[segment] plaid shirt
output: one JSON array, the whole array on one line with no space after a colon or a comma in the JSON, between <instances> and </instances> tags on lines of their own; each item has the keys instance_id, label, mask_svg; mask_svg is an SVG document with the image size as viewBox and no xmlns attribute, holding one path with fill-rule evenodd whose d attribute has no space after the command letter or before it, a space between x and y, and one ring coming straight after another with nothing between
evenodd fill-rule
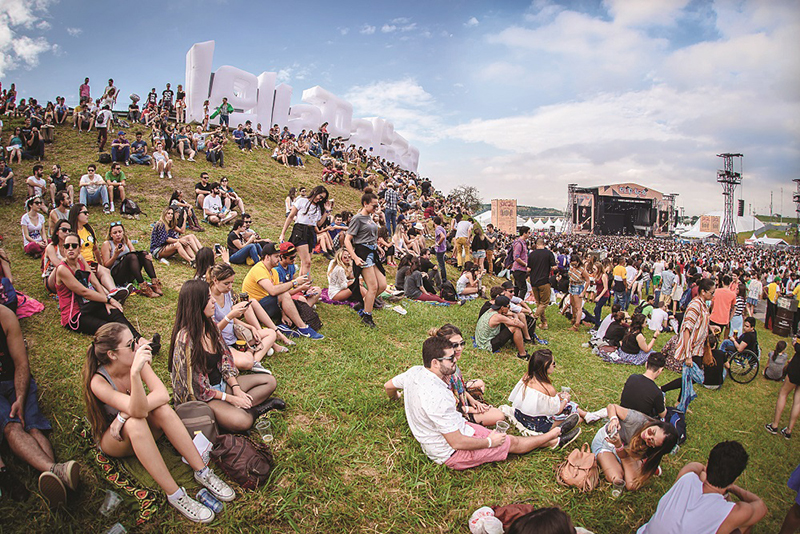
<instances>
[{"instance_id":1,"label":"plaid shirt","mask_svg":"<svg viewBox=\"0 0 800 534\"><path fill-rule=\"evenodd\" d=\"M385 210L392 210L397 211L398 207L398 195L396 191L392 188L388 188L385 193L384 200L385 198Z\"/></svg>"}]
</instances>

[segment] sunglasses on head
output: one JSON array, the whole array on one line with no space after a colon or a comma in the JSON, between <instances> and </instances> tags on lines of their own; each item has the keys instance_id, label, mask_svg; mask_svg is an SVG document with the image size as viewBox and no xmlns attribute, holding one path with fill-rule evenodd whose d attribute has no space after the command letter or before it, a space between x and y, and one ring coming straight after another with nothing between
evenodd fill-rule
<instances>
[{"instance_id":1,"label":"sunglasses on head","mask_svg":"<svg viewBox=\"0 0 800 534\"><path fill-rule=\"evenodd\" d=\"M121 221L115 221L110 224L110 228L113 228L117 226L122 226L122 225Z\"/></svg>"},{"instance_id":2,"label":"sunglasses on head","mask_svg":"<svg viewBox=\"0 0 800 534\"><path fill-rule=\"evenodd\" d=\"M32 204L38 205L42 205L42 201L33 201Z\"/></svg>"},{"instance_id":3,"label":"sunglasses on head","mask_svg":"<svg viewBox=\"0 0 800 534\"><path fill-rule=\"evenodd\" d=\"M71 249L77 249L81 246L80 245L79 243L64 243L64 248L68 250Z\"/></svg>"}]
</instances>

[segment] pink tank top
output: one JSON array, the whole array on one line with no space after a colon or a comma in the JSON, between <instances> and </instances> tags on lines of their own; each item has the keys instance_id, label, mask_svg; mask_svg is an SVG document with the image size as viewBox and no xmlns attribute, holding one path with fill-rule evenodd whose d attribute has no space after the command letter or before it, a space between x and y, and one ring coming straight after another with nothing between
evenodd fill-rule
<instances>
[{"instance_id":1,"label":"pink tank top","mask_svg":"<svg viewBox=\"0 0 800 534\"><path fill-rule=\"evenodd\" d=\"M61 326L68 326L72 329L77 326L77 317L80 313L82 298L75 295L65 284L61 283L56 285L61 317ZM74 272L64 260L60 265L66 266L79 281L84 277L88 280L90 272L81 268ZM79 265L85 266L82 259L79 259Z\"/></svg>"}]
</instances>

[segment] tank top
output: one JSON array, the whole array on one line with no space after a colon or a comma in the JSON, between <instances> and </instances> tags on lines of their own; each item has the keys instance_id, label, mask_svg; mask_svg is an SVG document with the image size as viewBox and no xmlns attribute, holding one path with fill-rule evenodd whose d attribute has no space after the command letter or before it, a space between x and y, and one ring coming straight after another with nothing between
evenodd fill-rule
<instances>
[{"instance_id":1,"label":"tank top","mask_svg":"<svg viewBox=\"0 0 800 534\"><path fill-rule=\"evenodd\" d=\"M83 298L75 295L65 284L61 283L56 286L61 316L61 326L69 326L73 329L77 328L77 316L80 314ZM60 265L66 266L79 282L88 287L88 283L90 272L80 268L74 271L63 260ZM79 265L83 262L79 258Z\"/></svg>"},{"instance_id":2,"label":"tank top","mask_svg":"<svg viewBox=\"0 0 800 534\"><path fill-rule=\"evenodd\" d=\"M115 417L119 414L119 410L106 404L101 402L103 410L105 414L107 422L111 423ZM110 375L104 365L101 365L96 372L100 375L110 384L115 391L119 391L116 385L111 378Z\"/></svg>"},{"instance_id":3,"label":"tank top","mask_svg":"<svg viewBox=\"0 0 800 534\"><path fill-rule=\"evenodd\" d=\"M496 327L489 327L489 319L498 312L494 310L489 310L482 315L478 320L475 333L477 348L484 350L492 350L491 343L492 339L499 333L501 328L499 323Z\"/></svg>"},{"instance_id":4,"label":"tank top","mask_svg":"<svg viewBox=\"0 0 800 534\"><path fill-rule=\"evenodd\" d=\"M121 252L116 259L111 267L112 269L118 265L123 259L125 254L127 254L131 252L130 248L123 241L123 247ZM113 257L114 246L115 248L113 241L110 241L111 247L111 253Z\"/></svg>"},{"instance_id":5,"label":"tank top","mask_svg":"<svg viewBox=\"0 0 800 534\"><path fill-rule=\"evenodd\" d=\"M223 381L219 367L222 356L219 351L213 353L205 350L201 344L200 351L200 357L205 359L208 371L207 376L211 385L216 385Z\"/></svg>"},{"instance_id":6,"label":"tank top","mask_svg":"<svg viewBox=\"0 0 800 534\"><path fill-rule=\"evenodd\" d=\"M646 424L652 420L644 414L635 410L628 409L628 416L624 420L620 418L620 437L624 445L628 445L637 432Z\"/></svg>"},{"instance_id":7,"label":"tank top","mask_svg":"<svg viewBox=\"0 0 800 534\"><path fill-rule=\"evenodd\" d=\"M224 302L221 308L217 303L215 299L214 304L214 319L218 324L231 311L233 303L232 302L232 298L230 292L224 294ZM234 331L233 321L229 321L225 327L221 331L224 343L229 346L230 346L236 343L236 335Z\"/></svg>"},{"instance_id":8,"label":"tank top","mask_svg":"<svg viewBox=\"0 0 800 534\"><path fill-rule=\"evenodd\" d=\"M635 335L629 335L623 339L623 342L620 348L623 352L630 354L638 354L641 350L636 339L638 337L638 333Z\"/></svg>"}]
</instances>

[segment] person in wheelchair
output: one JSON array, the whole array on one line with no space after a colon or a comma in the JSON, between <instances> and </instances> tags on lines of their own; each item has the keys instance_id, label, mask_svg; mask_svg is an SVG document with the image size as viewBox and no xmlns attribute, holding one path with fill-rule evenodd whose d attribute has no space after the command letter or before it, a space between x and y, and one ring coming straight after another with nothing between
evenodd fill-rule
<instances>
[{"instance_id":1,"label":"person in wheelchair","mask_svg":"<svg viewBox=\"0 0 800 534\"><path fill-rule=\"evenodd\" d=\"M729 338L723 341L719 348L723 351L729 354L749 350L759 357L760 351L757 338L757 333L755 329L757 320L753 317L749 317L744 320L743 329L743 333L736 338L733 331Z\"/></svg>"}]
</instances>

